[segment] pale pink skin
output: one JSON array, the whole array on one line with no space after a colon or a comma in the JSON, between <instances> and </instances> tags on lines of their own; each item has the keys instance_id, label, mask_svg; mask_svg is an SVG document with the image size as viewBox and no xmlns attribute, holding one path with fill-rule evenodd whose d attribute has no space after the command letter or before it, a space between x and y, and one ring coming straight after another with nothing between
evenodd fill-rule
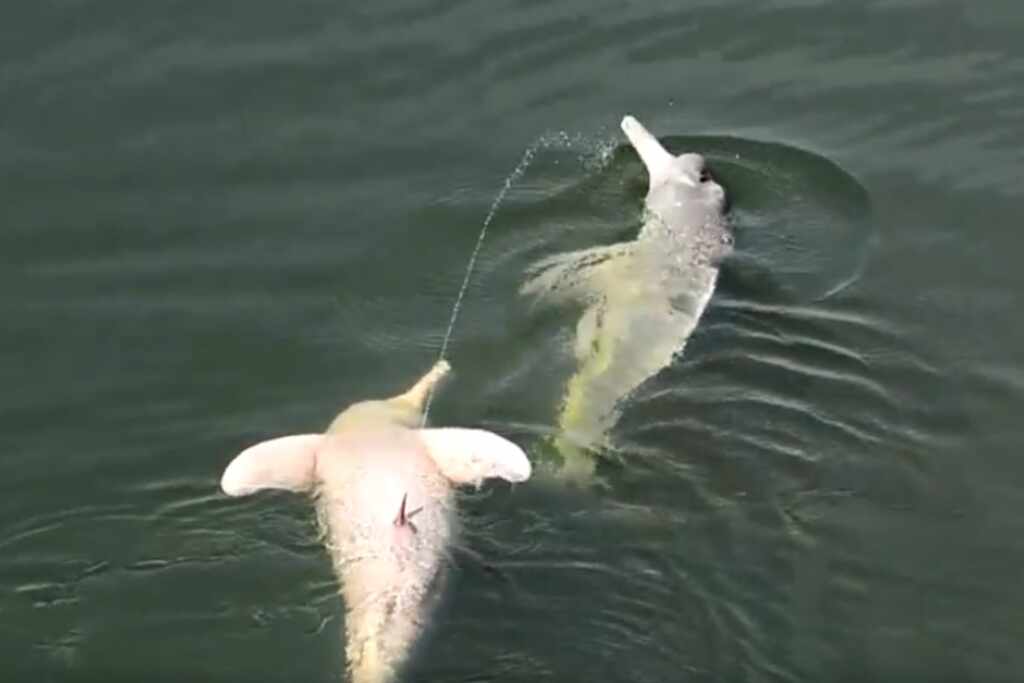
<instances>
[{"instance_id":1,"label":"pale pink skin","mask_svg":"<svg viewBox=\"0 0 1024 683\"><path fill-rule=\"evenodd\" d=\"M318 508L328 534L329 547L347 609L347 657L354 681L383 681L400 668L425 627L441 591L448 550L454 539L457 519L452 488L412 430L386 429L333 436L317 456ZM404 496L406 500L407 524L395 525Z\"/></svg>"},{"instance_id":2,"label":"pale pink skin","mask_svg":"<svg viewBox=\"0 0 1024 683\"><path fill-rule=\"evenodd\" d=\"M454 484L476 484L495 477L517 482L530 477L530 463L519 447L493 433L470 429L418 429L425 396L448 373L448 363L440 362L409 391L390 400L358 402L340 414L324 434L295 435L271 440L246 449L230 463L221 480L222 490L236 497L272 487L313 494L346 608L346 655L353 683L385 683L395 680L421 636L444 587L448 553L458 534Z\"/></svg>"}]
</instances>

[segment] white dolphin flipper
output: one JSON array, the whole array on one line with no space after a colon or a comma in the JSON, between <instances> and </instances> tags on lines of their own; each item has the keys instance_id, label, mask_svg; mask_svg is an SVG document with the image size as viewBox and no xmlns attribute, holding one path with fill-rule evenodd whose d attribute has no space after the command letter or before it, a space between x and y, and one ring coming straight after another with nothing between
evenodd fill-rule
<instances>
[{"instance_id":1,"label":"white dolphin flipper","mask_svg":"<svg viewBox=\"0 0 1024 683\"><path fill-rule=\"evenodd\" d=\"M264 489L279 489L301 492L311 491L315 482L315 466L317 449L324 438L322 434L303 434L280 437L259 443L244 450L232 460L223 473L221 480L221 488L227 495L235 497L248 495Z\"/></svg>"},{"instance_id":2,"label":"white dolphin flipper","mask_svg":"<svg viewBox=\"0 0 1024 683\"><path fill-rule=\"evenodd\" d=\"M552 304L572 300L591 301L601 296L602 282L611 279L610 270L620 266L623 258L635 252L635 246L631 243L619 243L558 254L540 259L529 266L526 270L527 279L520 288L520 294L546 300Z\"/></svg>"},{"instance_id":3,"label":"white dolphin flipper","mask_svg":"<svg viewBox=\"0 0 1024 683\"><path fill-rule=\"evenodd\" d=\"M456 484L472 484L479 487L483 480L491 478L500 478L513 483L525 481L531 476L531 465L524 451L518 446L505 438L486 430L462 428L430 428L417 431L429 454L446 478Z\"/></svg>"}]
</instances>

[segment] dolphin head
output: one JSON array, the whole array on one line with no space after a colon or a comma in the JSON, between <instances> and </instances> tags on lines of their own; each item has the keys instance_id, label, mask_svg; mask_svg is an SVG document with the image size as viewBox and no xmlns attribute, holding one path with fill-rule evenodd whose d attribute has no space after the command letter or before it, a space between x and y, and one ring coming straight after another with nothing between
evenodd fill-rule
<instances>
[{"instance_id":1,"label":"dolphin head","mask_svg":"<svg viewBox=\"0 0 1024 683\"><path fill-rule=\"evenodd\" d=\"M648 202L669 190L672 203L696 202L718 213L724 212L726 201L725 191L713 178L702 155L694 153L686 153L676 156L668 152L654 136L635 118L627 115L621 122L621 127L647 169L649 177Z\"/></svg>"}]
</instances>

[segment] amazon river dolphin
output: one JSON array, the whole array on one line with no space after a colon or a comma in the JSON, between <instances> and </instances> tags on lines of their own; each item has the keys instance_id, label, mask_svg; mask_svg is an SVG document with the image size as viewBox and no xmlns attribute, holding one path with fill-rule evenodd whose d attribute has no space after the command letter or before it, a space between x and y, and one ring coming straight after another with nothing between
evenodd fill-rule
<instances>
[{"instance_id":1,"label":"amazon river dolphin","mask_svg":"<svg viewBox=\"0 0 1024 683\"><path fill-rule=\"evenodd\" d=\"M222 475L221 489L230 496L243 496L267 489L283 489L313 495L346 610L346 655L352 683L387 683L399 677L442 594L449 556L458 532L454 485L479 485L491 477L519 483L530 478L531 464L520 447L489 431L457 428L421 428L424 400L449 370L448 362L440 361L408 391L392 399L363 401L352 405L338 415L325 432L278 437L249 447L232 460Z\"/></svg>"},{"instance_id":2,"label":"amazon river dolphin","mask_svg":"<svg viewBox=\"0 0 1024 683\"><path fill-rule=\"evenodd\" d=\"M566 478L587 480L593 472L594 463L587 451L606 445L607 433L617 420L620 401L671 361L695 328L715 288L720 262L731 252L733 238L725 218L726 194L712 177L701 154L689 153L672 156L638 120L626 115L620 126L647 169L649 182L642 227L633 241L554 255L531 264L520 293L551 302L580 301L585 307L576 329L575 351L578 368L568 385L560 410L559 433L554 442L564 460L562 473Z\"/></svg>"}]
</instances>

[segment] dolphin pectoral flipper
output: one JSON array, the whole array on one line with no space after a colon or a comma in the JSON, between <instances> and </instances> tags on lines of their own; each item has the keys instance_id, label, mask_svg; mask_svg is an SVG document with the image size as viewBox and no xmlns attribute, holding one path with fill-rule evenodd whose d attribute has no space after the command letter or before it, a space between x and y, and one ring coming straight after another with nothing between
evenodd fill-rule
<instances>
[{"instance_id":1,"label":"dolphin pectoral flipper","mask_svg":"<svg viewBox=\"0 0 1024 683\"><path fill-rule=\"evenodd\" d=\"M324 437L320 434L303 434L277 438L259 443L244 450L229 463L221 478L221 488L228 495L236 497L248 495L264 489L279 489L301 492L311 491L315 482L316 452Z\"/></svg>"},{"instance_id":2,"label":"dolphin pectoral flipper","mask_svg":"<svg viewBox=\"0 0 1024 683\"><path fill-rule=\"evenodd\" d=\"M521 448L507 439L486 430L462 428L427 428L416 431L430 456L446 478L456 484L472 484L478 486L486 479L499 478L515 483L527 480L531 473L531 463Z\"/></svg>"},{"instance_id":3,"label":"dolphin pectoral flipper","mask_svg":"<svg viewBox=\"0 0 1024 683\"><path fill-rule=\"evenodd\" d=\"M540 298L545 298L555 303L573 299L589 300L600 296L605 273L614 266L619 257L631 255L636 247L631 243L620 243L611 245L589 248L550 256L539 260L526 269L527 279L520 288L520 294Z\"/></svg>"}]
</instances>

